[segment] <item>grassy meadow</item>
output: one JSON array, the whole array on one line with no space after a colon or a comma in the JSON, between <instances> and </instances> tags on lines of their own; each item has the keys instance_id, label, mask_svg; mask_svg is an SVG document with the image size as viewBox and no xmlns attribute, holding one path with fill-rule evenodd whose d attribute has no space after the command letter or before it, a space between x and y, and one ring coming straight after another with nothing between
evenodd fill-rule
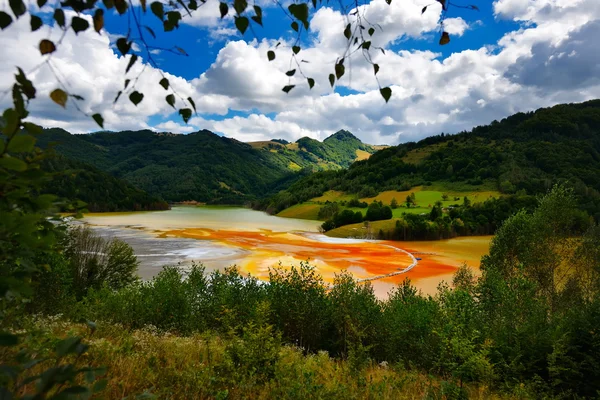
<instances>
[{"instance_id":1,"label":"grassy meadow","mask_svg":"<svg viewBox=\"0 0 600 400\"><path fill-rule=\"evenodd\" d=\"M385 205L389 205L394 198L398 203L399 207L393 210L393 218L400 219L404 213L418 214L429 213L437 201L441 201L444 207L462 203L465 196L475 203L483 202L492 198L499 198L502 194L495 190L490 190L486 187L475 191L473 186L461 187L450 190L443 184L425 187L419 186L406 191L384 191L373 197L360 198L359 200L369 204L375 201L380 201ZM306 202L289 207L276 215L282 217L315 220L319 220L318 215L320 208L327 202L347 202L357 196L339 191L331 190L326 192L321 196L313 198ZM348 209L354 212L358 211L366 215L367 208L347 207L341 206L340 211ZM415 194L415 203L410 207L406 207L406 198L413 193ZM344 232L348 231L347 227L337 228L337 232ZM448 200L443 200L443 194L448 195ZM356 227L352 225L349 229L354 232ZM333 233L332 236L338 236L340 233Z\"/></svg>"},{"instance_id":2,"label":"grassy meadow","mask_svg":"<svg viewBox=\"0 0 600 400\"><path fill-rule=\"evenodd\" d=\"M146 392L147 398L168 399L321 399L396 399L449 398L456 390L456 386L418 371L409 371L397 366L332 358L324 351L307 355L299 348L282 344L268 327L259 327L249 330L241 337L208 333L183 336L160 332L151 326L143 329L131 330L117 324L98 323L96 331L92 335L86 324L73 323L58 318L33 316L26 321L27 328L31 333L23 344L41 347L41 353L49 359L33 368L31 374L39 373L53 364L52 355L55 343L69 335L81 335L90 346L90 350L80 362L93 367L104 367L108 372L99 379L106 379L106 388L100 393L103 398L134 398ZM470 384L465 387L470 399L510 399L518 396L493 394L484 384ZM7 357L10 350L0 347L0 356ZM22 388L23 394L28 392L31 383Z\"/></svg>"}]
</instances>

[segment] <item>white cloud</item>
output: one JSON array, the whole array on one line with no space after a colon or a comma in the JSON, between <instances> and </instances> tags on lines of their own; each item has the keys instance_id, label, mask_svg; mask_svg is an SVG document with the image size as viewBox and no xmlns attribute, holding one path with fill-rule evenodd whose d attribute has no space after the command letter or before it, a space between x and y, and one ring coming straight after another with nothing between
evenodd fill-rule
<instances>
[{"instance_id":1,"label":"white cloud","mask_svg":"<svg viewBox=\"0 0 600 400\"><path fill-rule=\"evenodd\" d=\"M81 107L86 113L103 112L108 130L149 128L182 133L207 129L246 141L279 137L292 141L304 136L322 139L340 129L348 129L366 142L392 144L443 132L455 132L523 111L562 102L580 101L600 96L600 83L597 79L598 59L594 52L600 16L600 2L592 0L498 0L494 2L495 17L521 21L521 27L484 47L455 53L445 58L435 51L403 50L396 52L389 50L390 45L409 37L418 38L436 33L440 7L436 4L421 16L421 9L429 0L393 1L390 7L383 0L374 0L360 8L367 19L381 24L373 38L373 46L386 46L387 53L373 52L373 62L380 64L379 84L393 87L393 97L386 106L380 95L378 83L373 76L373 67L359 54L346 62L346 75L337 83L339 87L353 89L353 94L341 95L332 91L327 80L337 58L343 54L347 42L342 33L346 20L339 12L327 7L319 9L311 21L310 45L303 48L297 58L311 63L301 63L302 73L317 80L311 91L299 71L291 79L284 74L290 67L291 45L283 39L274 61L268 62L266 54L277 41L230 41L222 47L210 68L189 81L166 74L183 97L192 96L200 113L185 126L179 121L169 121L153 126L148 125L149 116L158 115L168 116L173 111L164 101L165 91L156 84L160 72L149 67L136 84L146 96L138 108L134 106L125 97L113 107L112 100L122 86L121 77L127 61L111 50L108 37L86 31L75 41L71 31L51 61L71 85L69 90L86 98ZM4 58L0 63L0 82L11 82L15 64L31 71L42 57L31 57L43 33L27 34L28 21L20 21L2 33ZM32 110L38 121L48 126L60 126L75 132L95 129L91 120L69 110L63 111L51 103L46 94L57 86L51 71L44 67L31 74L40 92ZM205 19L191 20L191 24L214 27L215 37L233 34L227 24L222 25L209 12ZM445 29L455 36L468 34L469 25L459 17L446 20ZM249 115L228 117L230 110L245 111ZM288 95L280 89L287 84L297 85ZM141 70L139 64L128 74L134 77ZM226 116L211 120L213 114Z\"/></svg>"}]
</instances>

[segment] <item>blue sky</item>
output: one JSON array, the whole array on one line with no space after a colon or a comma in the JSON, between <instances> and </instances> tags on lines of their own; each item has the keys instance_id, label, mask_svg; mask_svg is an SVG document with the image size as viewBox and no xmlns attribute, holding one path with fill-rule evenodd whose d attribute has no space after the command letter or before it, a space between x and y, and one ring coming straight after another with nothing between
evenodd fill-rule
<instances>
[{"instance_id":1,"label":"blue sky","mask_svg":"<svg viewBox=\"0 0 600 400\"><path fill-rule=\"evenodd\" d=\"M235 31L232 18L219 19L217 0L209 0L191 18L185 17L177 30L164 34L161 22L149 12L142 16L142 22L159 34L156 40L145 34L150 45L161 48L183 47L190 56L178 56L165 51L154 51L152 56L158 65L145 67L139 61L125 77L124 71L129 59L120 55L114 45L115 39L128 32L128 18L106 12L104 30L100 36L91 30L76 36L70 31L51 60L52 68L35 69L42 59L34 50L41 38L58 38L61 32L55 27L28 34L28 22L21 19L2 33L6 56L0 63L0 82L10 82L16 64L30 71L42 94L32 105L32 116L45 126L58 126L77 133L98 130L89 115L98 112L105 117L105 128L110 130L139 129L185 133L205 129L244 141L284 138L293 141L305 135L322 140L339 129L347 129L366 142L391 144L415 140L441 132L454 133L521 111L528 111L562 102L575 102L600 97L600 64L594 42L600 30L600 6L598 0L472 0L480 11L457 8L449 8L445 28L451 35L451 42L445 46L438 45L441 7L435 0L394 0L390 6L383 0L364 2L360 13L380 26L373 38L373 44L385 48L385 55L376 50L372 52L373 60L381 67L376 80L371 66L359 52L345 62L346 74L332 90L327 78L347 45L342 33L349 16L325 5L311 12L311 30L302 37L302 71L317 82L311 91L300 73L291 78L287 77L295 37L289 27L290 21L274 3L262 1L264 28L256 25L243 36ZM79 105L84 113L58 109L46 96L58 84L57 74L69 85L68 90L86 97ZM165 75L177 93L177 107L187 106L180 98L193 97L199 111L186 125L164 99L167 94L157 83ZM128 91L139 90L145 94L144 100L136 107L127 100ZM111 103L126 78L133 81L117 104ZM393 96L387 105L378 92L382 86L392 87ZM275 61L269 62L265 54L281 41ZM282 93L281 88L289 83L297 86L288 94ZM149 60L145 49L138 48L142 60ZM422 6L431 4L425 14L421 15ZM50 8L39 11L48 17Z\"/></svg>"}]
</instances>

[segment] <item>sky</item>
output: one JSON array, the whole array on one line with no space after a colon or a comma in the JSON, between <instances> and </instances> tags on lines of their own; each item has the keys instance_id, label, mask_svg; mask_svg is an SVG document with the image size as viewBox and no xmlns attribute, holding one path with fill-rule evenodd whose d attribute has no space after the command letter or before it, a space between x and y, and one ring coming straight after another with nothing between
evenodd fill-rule
<instances>
[{"instance_id":1,"label":"sky","mask_svg":"<svg viewBox=\"0 0 600 400\"><path fill-rule=\"evenodd\" d=\"M443 133L455 133L515 114L561 103L579 102L600 97L600 0L454 0L459 5L475 4L479 11L455 7L449 9L444 27L452 39L447 46L439 46L441 5L434 0L393 0L389 6L384 0L365 1L359 12L377 28L371 42L386 51L371 51L372 61L381 66L376 80L371 66L359 51L345 61L346 73L332 89L327 78L347 46L343 28L354 10L324 4L311 13L310 30L299 39L302 49L298 55L304 76L315 79L312 90L300 73L287 77L296 36L289 26L290 20L275 3L267 0L256 0L263 10L263 28L255 24L243 35L236 31L232 17L220 18L217 0L209 0L171 32L161 32L161 22L150 12L140 14L142 23L158 33L155 40L144 30L147 43L152 47L150 56L140 44L132 47L142 59L125 75L129 56L123 58L115 47L116 39L128 33L129 19L107 10L104 29L99 35L92 28L77 35L70 29L47 64L37 49L40 39L60 40L61 30L51 24L52 0L41 10L30 0L29 7L49 24L31 34L28 17L22 17L0 33L0 108L10 107L10 91L17 65L23 69L39 91L30 105L31 119L46 127L60 127L77 134L100 130L89 114L102 113L106 131L150 129L158 132L189 133L204 129L245 142L278 138L294 141L305 136L321 140L343 128L367 143L393 145ZM182 99L192 97L198 110L186 125L164 98L168 93L158 83L164 75L177 93L177 107L185 106ZM78 110L70 102L65 110L52 102L48 94L62 83L72 93L83 97ZM127 79L132 79L128 89L144 92L144 100L135 107L124 94L116 104L112 101ZM379 87L390 86L393 93L388 104L380 95ZM266 54L278 44L276 59L270 62ZM0 0L0 10L10 13L8 0ZM173 54L174 45L184 49L188 56ZM288 84L297 85L287 94L281 89ZM155 65L147 63L151 55Z\"/></svg>"}]
</instances>

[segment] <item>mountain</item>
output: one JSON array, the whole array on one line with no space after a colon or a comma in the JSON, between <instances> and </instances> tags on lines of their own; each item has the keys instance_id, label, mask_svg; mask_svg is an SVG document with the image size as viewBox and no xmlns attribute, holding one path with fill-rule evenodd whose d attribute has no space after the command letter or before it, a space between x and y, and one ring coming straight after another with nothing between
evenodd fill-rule
<instances>
[{"instance_id":1,"label":"mountain","mask_svg":"<svg viewBox=\"0 0 600 400\"><path fill-rule=\"evenodd\" d=\"M494 189L506 194L518 193L537 194L546 192L554 183L565 182L574 188L579 196L581 207L600 220L600 99L578 104L565 104L526 113L519 113L499 121L454 135L440 135L413 142L387 148L377 152L367 160L355 162L347 170L320 172L303 178L267 202L262 202L262 207L277 211L321 195L330 189L364 197L371 197L383 191L404 191L416 186L443 183L447 186L472 188L483 187Z\"/></svg>"},{"instance_id":2,"label":"mountain","mask_svg":"<svg viewBox=\"0 0 600 400\"><path fill-rule=\"evenodd\" d=\"M123 179L138 188L168 201L183 201L190 200L219 203L238 203L262 197L274 188L285 187L303 174L293 173L302 170L312 171L344 168L357 158L365 158L375 151L374 147L365 144L348 132L341 131L321 142L306 138L290 144L280 140L264 142L246 143L220 136L205 130L186 135L153 132L148 130L141 131L103 132L85 135L73 135L61 129L47 129L40 144L44 146L56 141L55 150L66 158L89 164L118 178Z\"/></svg>"},{"instance_id":3,"label":"mountain","mask_svg":"<svg viewBox=\"0 0 600 400\"><path fill-rule=\"evenodd\" d=\"M375 146L364 143L350 132L341 130L326 138L323 142L305 136L294 143L291 143L277 139L269 141L257 142L251 142L250 145L257 149L267 150L287 157L289 161L298 166L291 169L309 168L315 170L326 170L346 168L355 161L369 158L369 157L382 146Z\"/></svg>"}]
</instances>

